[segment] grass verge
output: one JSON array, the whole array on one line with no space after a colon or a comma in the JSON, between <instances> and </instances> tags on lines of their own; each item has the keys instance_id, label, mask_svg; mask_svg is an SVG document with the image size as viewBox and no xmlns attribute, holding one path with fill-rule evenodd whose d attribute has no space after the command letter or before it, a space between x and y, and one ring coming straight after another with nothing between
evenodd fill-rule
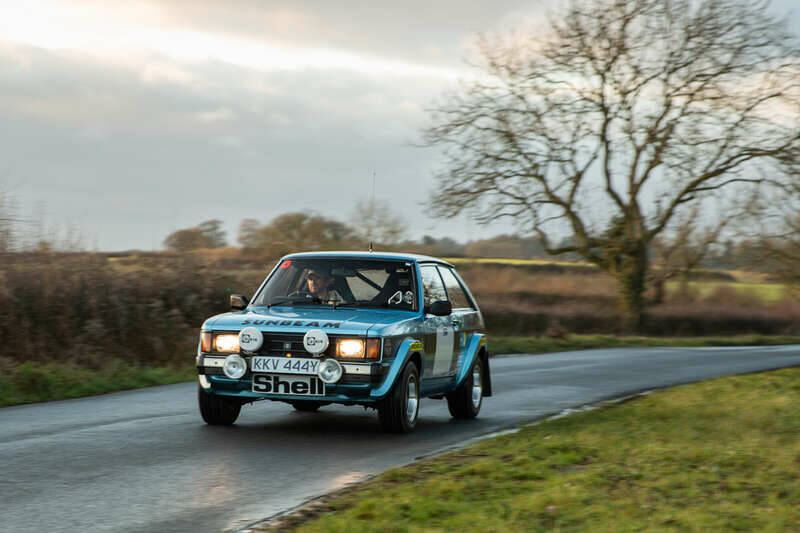
<instances>
[{"instance_id":1,"label":"grass verge","mask_svg":"<svg viewBox=\"0 0 800 533\"><path fill-rule=\"evenodd\" d=\"M667 390L631 402L545 422L467 448L389 472L318 503L311 516L284 519L281 524L263 525L258 531L329 532L394 532L617 531L800 531L800 485L797 480L800 457L800 368L727 378Z\"/></svg>"},{"instance_id":2,"label":"grass verge","mask_svg":"<svg viewBox=\"0 0 800 533\"><path fill-rule=\"evenodd\" d=\"M634 336L622 337L611 335L569 335L561 340L547 337L494 337L490 333L488 346L491 355L523 353L531 354L601 348L650 347L702 347L725 346L765 346L795 344L800 344L800 337L785 336L746 335L730 337L638 337Z\"/></svg>"},{"instance_id":3,"label":"grass verge","mask_svg":"<svg viewBox=\"0 0 800 533\"><path fill-rule=\"evenodd\" d=\"M63 363L39 363L27 362L11 368L0 375L0 407L29 403L66 399L93 395L123 390L188 381L196 378L196 369L192 366L181 368L133 366L123 361L113 361L98 369L89 369Z\"/></svg>"}]
</instances>

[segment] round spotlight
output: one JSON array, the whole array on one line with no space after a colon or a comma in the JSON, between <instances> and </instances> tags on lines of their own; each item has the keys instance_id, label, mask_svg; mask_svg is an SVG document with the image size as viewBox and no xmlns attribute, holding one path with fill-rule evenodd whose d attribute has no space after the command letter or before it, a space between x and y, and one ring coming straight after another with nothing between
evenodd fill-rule
<instances>
[{"instance_id":1,"label":"round spotlight","mask_svg":"<svg viewBox=\"0 0 800 533\"><path fill-rule=\"evenodd\" d=\"M264 339L262 333L258 328L252 327L247 327L240 331L238 338L240 347L247 352L256 352L262 347Z\"/></svg>"},{"instance_id":2,"label":"round spotlight","mask_svg":"<svg viewBox=\"0 0 800 533\"><path fill-rule=\"evenodd\" d=\"M243 377L247 370L247 363L239 354L232 354L226 358L223 364L223 372L228 378L235 379L239 379Z\"/></svg>"},{"instance_id":3,"label":"round spotlight","mask_svg":"<svg viewBox=\"0 0 800 533\"><path fill-rule=\"evenodd\" d=\"M342 377L343 371L341 364L337 361L333 359L325 359L318 365L318 376L323 382L329 384L336 383Z\"/></svg>"},{"instance_id":4,"label":"round spotlight","mask_svg":"<svg viewBox=\"0 0 800 533\"><path fill-rule=\"evenodd\" d=\"M304 336L303 341L305 349L315 357L319 357L329 346L329 337L323 330L317 329L311 329Z\"/></svg>"}]
</instances>

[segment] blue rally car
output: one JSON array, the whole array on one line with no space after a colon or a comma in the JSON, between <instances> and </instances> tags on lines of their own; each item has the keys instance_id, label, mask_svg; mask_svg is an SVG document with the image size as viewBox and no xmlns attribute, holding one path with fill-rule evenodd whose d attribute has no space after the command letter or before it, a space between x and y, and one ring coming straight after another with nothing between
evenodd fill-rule
<instances>
[{"instance_id":1,"label":"blue rally car","mask_svg":"<svg viewBox=\"0 0 800 533\"><path fill-rule=\"evenodd\" d=\"M233 425L243 404L265 399L286 402L301 411L312 411L331 403L376 407L382 427L389 432L407 432L415 429L421 397L446 399L452 417L470 419L478 415L484 398L492 395L484 321L472 295L451 264L435 258L408 254L337 252L289 254L280 260L249 302L242 295L230 295L231 311L208 319L203 323L197 357L199 410L206 423L214 425Z\"/></svg>"}]
</instances>

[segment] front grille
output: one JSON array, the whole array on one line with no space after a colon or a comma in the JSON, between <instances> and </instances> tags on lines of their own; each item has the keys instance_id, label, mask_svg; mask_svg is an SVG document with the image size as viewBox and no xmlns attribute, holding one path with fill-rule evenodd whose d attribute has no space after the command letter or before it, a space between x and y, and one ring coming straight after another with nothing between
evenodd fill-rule
<instances>
[{"instance_id":1,"label":"front grille","mask_svg":"<svg viewBox=\"0 0 800 533\"><path fill-rule=\"evenodd\" d=\"M297 357L313 357L313 355L305 349L303 342L304 334L278 333L265 333L263 346L256 352L256 355L285 357L287 352ZM333 356L335 351L336 337L329 336L330 343L328 348L319 356Z\"/></svg>"}]
</instances>

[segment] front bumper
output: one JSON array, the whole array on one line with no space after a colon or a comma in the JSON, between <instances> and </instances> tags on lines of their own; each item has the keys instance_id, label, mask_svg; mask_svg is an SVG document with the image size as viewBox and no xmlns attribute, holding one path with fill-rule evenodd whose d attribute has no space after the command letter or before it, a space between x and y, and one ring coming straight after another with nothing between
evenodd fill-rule
<instances>
[{"instance_id":1,"label":"front bumper","mask_svg":"<svg viewBox=\"0 0 800 533\"><path fill-rule=\"evenodd\" d=\"M383 396L376 396L374 392L381 389L386 380L392 362L368 363L348 363L340 361L345 372L339 382L325 385L325 396L306 396L258 393L252 391L252 372L248 371L241 379L235 380L223 375L222 364L224 357L210 356L199 356L197 368L201 385L210 392L221 395L254 400L266 399L287 401L310 400L323 402L356 403L370 404L380 400Z\"/></svg>"}]
</instances>

